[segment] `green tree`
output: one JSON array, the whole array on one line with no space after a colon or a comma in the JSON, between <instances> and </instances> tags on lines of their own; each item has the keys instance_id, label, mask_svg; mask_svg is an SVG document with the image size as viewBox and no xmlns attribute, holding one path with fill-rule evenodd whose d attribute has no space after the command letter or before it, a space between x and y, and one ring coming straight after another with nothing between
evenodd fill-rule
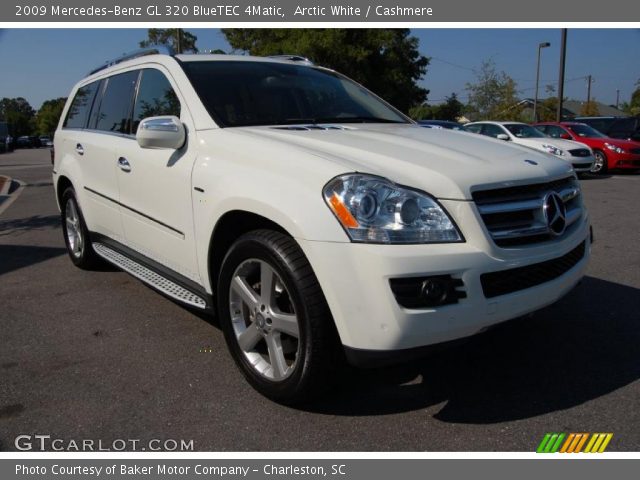
<instances>
[{"instance_id":1,"label":"green tree","mask_svg":"<svg viewBox=\"0 0 640 480\"><path fill-rule=\"evenodd\" d=\"M426 104L415 105L409 109L408 114L412 119L417 120L426 120L434 118L433 111L434 107L429 105L425 103Z\"/></svg>"},{"instance_id":2,"label":"green tree","mask_svg":"<svg viewBox=\"0 0 640 480\"><path fill-rule=\"evenodd\" d=\"M441 120L457 121L457 119L463 115L464 106L458 99L456 93L452 93L451 95L445 98L445 102L437 107L439 107L434 118Z\"/></svg>"},{"instance_id":3,"label":"green tree","mask_svg":"<svg viewBox=\"0 0 640 480\"><path fill-rule=\"evenodd\" d=\"M197 53L198 51L197 46L196 48L197 37L189 32L179 28L161 29L152 28L148 30L148 39L139 42L139 46L143 48L155 45L165 45L170 47L178 53L183 53L188 52Z\"/></svg>"},{"instance_id":4,"label":"green tree","mask_svg":"<svg viewBox=\"0 0 640 480\"><path fill-rule=\"evenodd\" d=\"M44 102L38 111L35 117L35 129L39 134L52 136L56 129L67 99L63 97L60 98L48 100Z\"/></svg>"},{"instance_id":5,"label":"green tree","mask_svg":"<svg viewBox=\"0 0 640 480\"><path fill-rule=\"evenodd\" d=\"M491 120L520 120L523 108L519 105L517 83L503 71L498 72L493 61L489 60L483 62L476 74L476 82L466 84L466 89L469 93L469 105L479 114L482 119Z\"/></svg>"},{"instance_id":6,"label":"green tree","mask_svg":"<svg viewBox=\"0 0 640 480\"><path fill-rule=\"evenodd\" d=\"M636 83L637 88L633 91L629 102L625 102L621 105L621 109L626 113L633 115L640 115L640 79Z\"/></svg>"},{"instance_id":7,"label":"green tree","mask_svg":"<svg viewBox=\"0 0 640 480\"><path fill-rule=\"evenodd\" d=\"M15 137L32 134L32 121L35 115L35 111L27 101L27 100L21 97L15 98L5 98L0 101L0 121L7 122L10 126L12 135Z\"/></svg>"},{"instance_id":8,"label":"green tree","mask_svg":"<svg viewBox=\"0 0 640 480\"><path fill-rule=\"evenodd\" d=\"M596 116L600 115L600 114L597 103L594 99L584 103L581 108L580 113L581 116Z\"/></svg>"},{"instance_id":9,"label":"green tree","mask_svg":"<svg viewBox=\"0 0 640 480\"><path fill-rule=\"evenodd\" d=\"M425 102L429 91L417 85L421 78L425 75L429 60L418 52L418 39L410 35L409 29L222 29L223 33L233 49L247 52L252 55L262 56L282 54L295 54L305 56L317 64L337 70L362 84L402 111L408 112L411 107Z\"/></svg>"}]
</instances>

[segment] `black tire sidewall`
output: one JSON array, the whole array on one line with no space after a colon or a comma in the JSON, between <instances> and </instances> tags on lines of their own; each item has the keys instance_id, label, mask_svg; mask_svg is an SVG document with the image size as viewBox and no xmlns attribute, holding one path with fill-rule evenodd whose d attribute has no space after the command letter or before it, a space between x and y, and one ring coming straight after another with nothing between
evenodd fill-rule
<instances>
[{"instance_id":1,"label":"black tire sidewall","mask_svg":"<svg viewBox=\"0 0 640 480\"><path fill-rule=\"evenodd\" d=\"M310 315L307 309L295 277L284 253L276 249L259 237L247 234L231 247L223 262L218 283L217 294L217 303L220 322L227 344L232 355L244 375L251 385L264 395L274 400L286 403L291 399L299 396L307 383L307 371L312 360ZM249 259L257 259L267 262L276 272L284 283L292 301L298 319L300 335L298 355L295 368L291 375L282 381L272 381L262 376L253 368L240 348L232 325L229 307L230 285L235 271L240 264Z\"/></svg>"}]
</instances>

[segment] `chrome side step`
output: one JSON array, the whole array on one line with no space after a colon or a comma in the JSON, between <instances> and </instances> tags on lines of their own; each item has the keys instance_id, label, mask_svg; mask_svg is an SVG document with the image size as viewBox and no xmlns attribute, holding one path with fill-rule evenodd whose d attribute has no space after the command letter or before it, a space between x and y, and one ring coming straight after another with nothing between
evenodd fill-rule
<instances>
[{"instance_id":1,"label":"chrome side step","mask_svg":"<svg viewBox=\"0 0 640 480\"><path fill-rule=\"evenodd\" d=\"M116 266L166 295L182 303L201 309L206 309L207 305L205 300L199 296L152 270L101 243L93 243L93 249L98 255Z\"/></svg>"}]
</instances>

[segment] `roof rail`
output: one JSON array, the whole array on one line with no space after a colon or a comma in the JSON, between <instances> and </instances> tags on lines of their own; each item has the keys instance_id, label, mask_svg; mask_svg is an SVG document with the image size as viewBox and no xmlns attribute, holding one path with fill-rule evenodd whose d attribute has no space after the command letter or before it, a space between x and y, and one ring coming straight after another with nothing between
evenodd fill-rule
<instances>
[{"instance_id":1,"label":"roof rail","mask_svg":"<svg viewBox=\"0 0 640 480\"><path fill-rule=\"evenodd\" d=\"M102 65L90 71L87 76L94 74L111 66L116 65L122 62L133 59L149 55L158 54L173 56L175 53L172 48L164 45L155 45L150 47L140 49L124 54L117 58L107 61Z\"/></svg>"},{"instance_id":2,"label":"roof rail","mask_svg":"<svg viewBox=\"0 0 640 480\"><path fill-rule=\"evenodd\" d=\"M300 55L290 54L281 54L277 55L271 55L266 58L278 59L282 60L286 60L294 62L305 63L303 64L313 65L312 61L306 57Z\"/></svg>"}]
</instances>

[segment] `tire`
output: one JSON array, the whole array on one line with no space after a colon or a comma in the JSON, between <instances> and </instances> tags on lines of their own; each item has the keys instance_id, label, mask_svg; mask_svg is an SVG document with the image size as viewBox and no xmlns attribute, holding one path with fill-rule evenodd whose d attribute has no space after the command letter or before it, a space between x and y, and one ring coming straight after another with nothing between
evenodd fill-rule
<instances>
[{"instance_id":1,"label":"tire","mask_svg":"<svg viewBox=\"0 0 640 480\"><path fill-rule=\"evenodd\" d=\"M328 306L312 268L295 240L279 232L268 230L256 230L241 236L229 249L221 267L216 296L219 318L231 355L249 383L264 396L283 404L299 404L316 397L321 389L326 390L343 358L339 340ZM262 295L262 287L268 280L272 287Z\"/></svg>"},{"instance_id":2,"label":"tire","mask_svg":"<svg viewBox=\"0 0 640 480\"><path fill-rule=\"evenodd\" d=\"M102 264L102 260L96 254L91 244L89 232L73 188L69 186L64 192L62 196L61 215L61 219L63 234L68 254L75 266L82 269L89 270L94 269Z\"/></svg>"},{"instance_id":3,"label":"tire","mask_svg":"<svg viewBox=\"0 0 640 480\"><path fill-rule=\"evenodd\" d=\"M606 155L602 151L598 150L594 150L594 154L595 160L593 165L589 173L598 174L605 174L608 170L608 161Z\"/></svg>"}]
</instances>

